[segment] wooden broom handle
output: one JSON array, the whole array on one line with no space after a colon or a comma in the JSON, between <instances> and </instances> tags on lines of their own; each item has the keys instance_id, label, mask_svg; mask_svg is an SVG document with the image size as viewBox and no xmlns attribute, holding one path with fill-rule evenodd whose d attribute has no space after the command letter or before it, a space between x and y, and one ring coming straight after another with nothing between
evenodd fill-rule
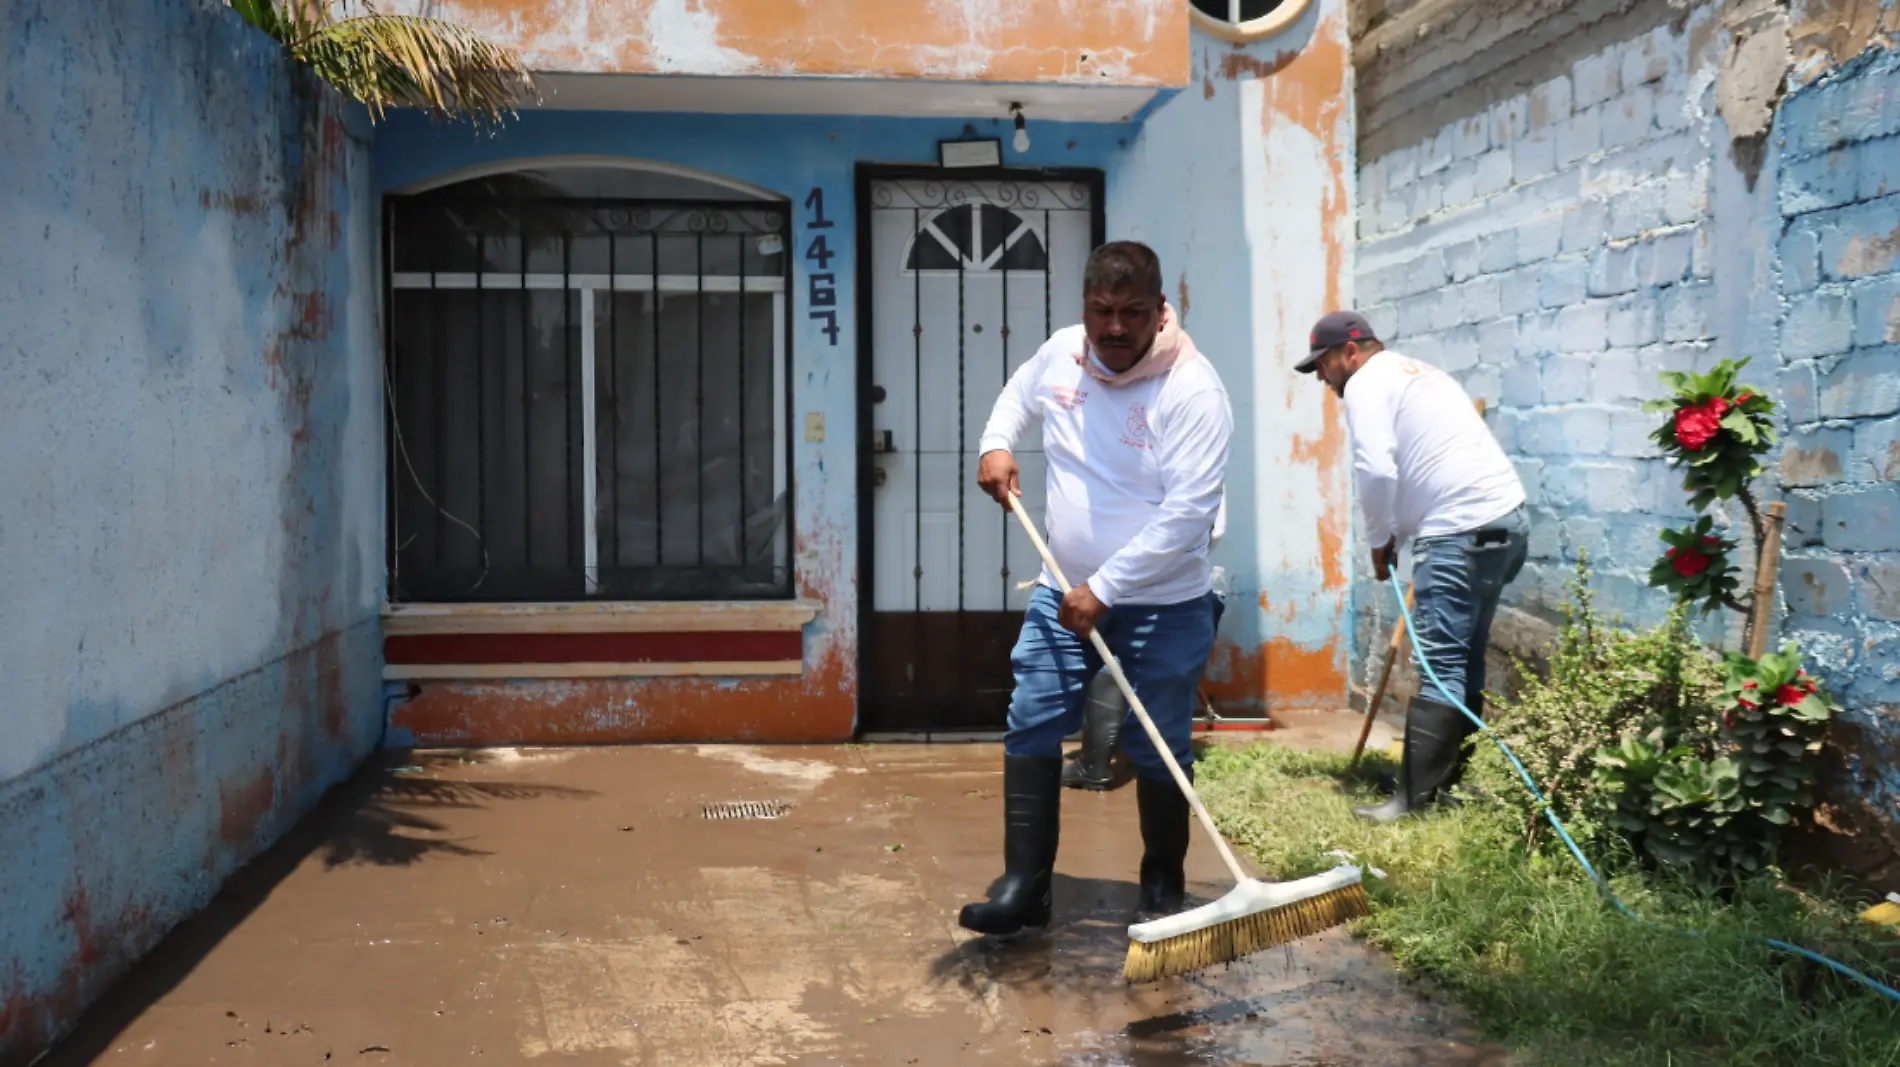
<instances>
[{"instance_id":1,"label":"wooden broom handle","mask_svg":"<svg viewBox=\"0 0 1900 1067\"><path fill-rule=\"evenodd\" d=\"M1103 662L1174 778L1236 882L1246 882L1250 879L1215 826L1213 820L1174 757L1099 631L1092 628L1089 635ZM1016 495L1005 490L1004 496L1065 595L1072 589L1069 583Z\"/></svg>"},{"instance_id":2,"label":"wooden broom handle","mask_svg":"<svg viewBox=\"0 0 1900 1067\"><path fill-rule=\"evenodd\" d=\"M1348 775L1356 770L1378 711L1383 701L1393 667L1402 650L1405 631L1405 614L1401 613L1394 626L1388 648L1388 654L1377 685L1369 699L1360 731L1348 769ZM1408 612L1413 604L1414 588L1408 588L1406 602Z\"/></svg>"}]
</instances>

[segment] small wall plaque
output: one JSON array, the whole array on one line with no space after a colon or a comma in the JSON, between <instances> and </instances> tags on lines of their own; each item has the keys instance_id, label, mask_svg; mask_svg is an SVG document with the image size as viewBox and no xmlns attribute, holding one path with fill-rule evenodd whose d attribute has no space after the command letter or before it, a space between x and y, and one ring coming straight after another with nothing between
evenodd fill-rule
<instances>
[{"instance_id":1,"label":"small wall plaque","mask_svg":"<svg viewBox=\"0 0 1900 1067\"><path fill-rule=\"evenodd\" d=\"M940 141L940 165L945 168L997 167L1002 165L1001 139Z\"/></svg>"}]
</instances>

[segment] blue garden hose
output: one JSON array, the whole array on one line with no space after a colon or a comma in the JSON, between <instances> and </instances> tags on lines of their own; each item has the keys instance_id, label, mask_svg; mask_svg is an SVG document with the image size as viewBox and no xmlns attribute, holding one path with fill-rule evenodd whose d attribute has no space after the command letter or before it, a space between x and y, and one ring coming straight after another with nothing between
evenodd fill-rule
<instances>
[{"instance_id":1,"label":"blue garden hose","mask_svg":"<svg viewBox=\"0 0 1900 1067\"><path fill-rule=\"evenodd\" d=\"M1451 693L1438 677L1425 654L1395 572L1388 578L1398 596L1398 601L1414 651L1414 657L1439 693L1473 723L1501 749L1543 810L1546 817L1568 849L1603 894L1619 911L1632 920L1644 925L1690 936L1705 936L1704 931L1682 930L1651 922L1638 915L1616 896L1608 883L1590 862L1556 816L1552 807L1513 752L1491 728ZM1770 947L1819 963L1882 994L1892 1000L1900 1003L1900 992L1846 965L1799 946L1772 938L1760 938Z\"/></svg>"}]
</instances>

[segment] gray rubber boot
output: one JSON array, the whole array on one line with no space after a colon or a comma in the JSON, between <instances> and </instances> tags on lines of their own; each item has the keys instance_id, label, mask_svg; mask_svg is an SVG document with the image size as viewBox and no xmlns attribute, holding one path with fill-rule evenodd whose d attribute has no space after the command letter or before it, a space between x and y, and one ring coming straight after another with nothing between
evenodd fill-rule
<instances>
[{"instance_id":1,"label":"gray rubber boot","mask_svg":"<svg viewBox=\"0 0 1900 1067\"><path fill-rule=\"evenodd\" d=\"M1113 785L1112 758L1129 708L1112 676L1105 670L1098 673L1088 687L1080 748L1073 760L1063 771L1061 783L1068 788L1107 790Z\"/></svg>"}]
</instances>

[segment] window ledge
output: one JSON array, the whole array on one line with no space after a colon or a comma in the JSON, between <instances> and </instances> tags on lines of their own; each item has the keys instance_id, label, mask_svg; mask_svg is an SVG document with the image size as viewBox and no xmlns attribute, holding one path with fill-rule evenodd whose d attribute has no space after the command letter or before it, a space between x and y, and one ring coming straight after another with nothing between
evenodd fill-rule
<instances>
[{"instance_id":1,"label":"window ledge","mask_svg":"<svg viewBox=\"0 0 1900 1067\"><path fill-rule=\"evenodd\" d=\"M662 602L572 602L484 604L407 603L386 605L382 614L386 637L477 634L693 633L799 631L816 617L822 605L813 599L782 601Z\"/></svg>"},{"instance_id":2,"label":"window ledge","mask_svg":"<svg viewBox=\"0 0 1900 1067\"><path fill-rule=\"evenodd\" d=\"M802 674L802 662L798 660L776 661L650 662L605 663L601 662L545 663L408 664L390 663L385 666L384 677L390 681L465 681L604 678L752 677L795 676Z\"/></svg>"}]
</instances>

